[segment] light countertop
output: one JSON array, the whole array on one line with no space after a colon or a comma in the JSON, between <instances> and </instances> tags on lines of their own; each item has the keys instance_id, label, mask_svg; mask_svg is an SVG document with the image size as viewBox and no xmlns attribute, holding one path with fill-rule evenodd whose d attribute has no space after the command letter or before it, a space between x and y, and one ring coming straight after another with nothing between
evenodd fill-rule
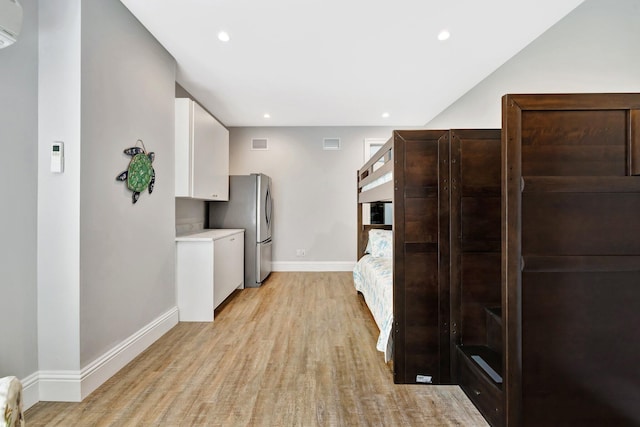
<instances>
[{"instance_id":1,"label":"light countertop","mask_svg":"<svg viewBox=\"0 0 640 427\"><path fill-rule=\"evenodd\" d=\"M206 230L199 231L195 233L176 236L175 240L176 242L183 241L211 241L226 237L244 231L244 229L204 229Z\"/></svg>"}]
</instances>

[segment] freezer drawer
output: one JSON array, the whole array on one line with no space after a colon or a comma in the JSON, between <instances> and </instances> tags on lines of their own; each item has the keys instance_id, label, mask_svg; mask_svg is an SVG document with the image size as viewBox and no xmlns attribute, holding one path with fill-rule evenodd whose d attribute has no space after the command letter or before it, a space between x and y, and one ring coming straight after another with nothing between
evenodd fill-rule
<instances>
[{"instance_id":1,"label":"freezer drawer","mask_svg":"<svg viewBox=\"0 0 640 427\"><path fill-rule=\"evenodd\" d=\"M257 243L256 250L256 269L257 283L262 283L267 277L271 273L272 267L272 241L268 239L268 241Z\"/></svg>"}]
</instances>

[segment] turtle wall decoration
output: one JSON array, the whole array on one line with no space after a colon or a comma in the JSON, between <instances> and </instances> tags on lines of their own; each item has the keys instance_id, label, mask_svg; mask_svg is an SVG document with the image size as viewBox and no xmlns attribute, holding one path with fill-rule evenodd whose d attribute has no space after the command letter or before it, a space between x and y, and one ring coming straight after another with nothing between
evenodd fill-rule
<instances>
[{"instance_id":1,"label":"turtle wall decoration","mask_svg":"<svg viewBox=\"0 0 640 427\"><path fill-rule=\"evenodd\" d=\"M124 153L132 157L127 169L116 177L117 180L127 182L127 187L133 192L132 197L132 203L137 203L141 192L148 188L149 194L153 192L155 181L155 171L152 165L155 157L155 152L147 152L142 140L138 139L135 146L125 149ZM143 148L137 146L139 142Z\"/></svg>"}]
</instances>

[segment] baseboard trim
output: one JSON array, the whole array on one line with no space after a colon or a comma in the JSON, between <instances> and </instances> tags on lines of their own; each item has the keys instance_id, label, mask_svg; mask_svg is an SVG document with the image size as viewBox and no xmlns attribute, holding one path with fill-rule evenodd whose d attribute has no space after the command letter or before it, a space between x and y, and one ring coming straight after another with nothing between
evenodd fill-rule
<instances>
[{"instance_id":1,"label":"baseboard trim","mask_svg":"<svg viewBox=\"0 0 640 427\"><path fill-rule=\"evenodd\" d=\"M21 380L23 388L23 410L26 410L35 404L39 401L39 394L38 373L36 372Z\"/></svg>"},{"instance_id":2,"label":"baseboard trim","mask_svg":"<svg viewBox=\"0 0 640 427\"><path fill-rule=\"evenodd\" d=\"M320 261L306 262L294 261L288 262L272 262L272 270L278 272L320 272L343 271L352 271L356 263L349 261L345 262L333 261L335 262L318 262Z\"/></svg>"},{"instance_id":3,"label":"baseboard trim","mask_svg":"<svg viewBox=\"0 0 640 427\"><path fill-rule=\"evenodd\" d=\"M141 329L119 345L82 369L81 374L81 399L83 399L105 382L116 373L177 324L179 319L177 306L173 308L156 319Z\"/></svg>"},{"instance_id":4,"label":"baseboard trim","mask_svg":"<svg viewBox=\"0 0 640 427\"><path fill-rule=\"evenodd\" d=\"M38 376L39 401L77 402L81 401L81 375L80 371L39 371Z\"/></svg>"},{"instance_id":5,"label":"baseboard trim","mask_svg":"<svg viewBox=\"0 0 640 427\"><path fill-rule=\"evenodd\" d=\"M81 401L172 328L178 323L178 308L174 307L135 333L115 347L79 371L40 371L38 375L39 391L38 401L52 401L75 402Z\"/></svg>"}]
</instances>

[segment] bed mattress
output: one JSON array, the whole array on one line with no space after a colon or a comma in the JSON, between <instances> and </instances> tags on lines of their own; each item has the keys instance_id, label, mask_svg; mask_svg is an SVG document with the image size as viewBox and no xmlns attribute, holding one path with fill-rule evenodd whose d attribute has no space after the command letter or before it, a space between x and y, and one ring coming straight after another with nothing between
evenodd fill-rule
<instances>
[{"instance_id":1,"label":"bed mattress","mask_svg":"<svg viewBox=\"0 0 640 427\"><path fill-rule=\"evenodd\" d=\"M358 261L353 272L355 289L362 294L366 303L369 308L380 331L376 347L380 351L384 353L385 363L392 359L392 340L391 333L393 322L393 272L392 268L393 262L392 258L373 257L367 254Z\"/></svg>"}]
</instances>

